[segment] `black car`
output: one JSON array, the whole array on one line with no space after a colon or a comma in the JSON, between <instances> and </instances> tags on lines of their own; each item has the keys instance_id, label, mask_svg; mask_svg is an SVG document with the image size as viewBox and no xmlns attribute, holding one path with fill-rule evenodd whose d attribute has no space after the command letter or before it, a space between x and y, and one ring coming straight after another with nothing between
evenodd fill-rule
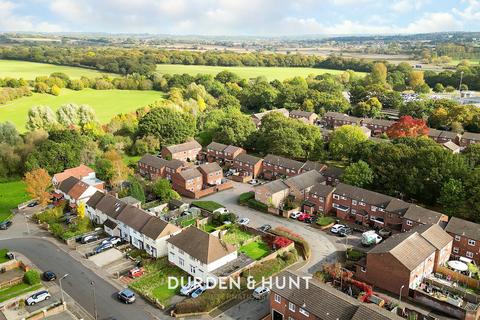
<instances>
[{"instance_id":1,"label":"black car","mask_svg":"<svg viewBox=\"0 0 480 320\"><path fill-rule=\"evenodd\" d=\"M337 234L337 235L341 237L345 237L352 234L353 230L351 228L347 227L342 227L344 228L341 228Z\"/></svg>"},{"instance_id":2,"label":"black car","mask_svg":"<svg viewBox=\"0 0 480 320\"><path fill-rule=\"evenodd\" d=\"M30 207L31 208L36 206L40 203L38 201L34 201L30 203L29 202L28 207Z\"/></svg>"},{"instance_id":3,"label":"black car","mask_svg":"<svg viewBox=\"0 0 480 320\"><path fill-rule=\"evenodd\" d=\"M272 227L272 226L268 224L264 224L266 225L263 225L260 227L259 228L260 231L264 231L265 232L271 229Z\"/></svg>"},{"instance_id":4,"label":"black car","mask_svg":"<svg viewBox=\"0 0 480 320\"><path fill-rule=\"evenodd\" d=\"M311 216L313 217L309 217L305 218L303 222L313 224L311 223L315 223L318 219L318 217L316 216Z\"/></svg>"},{"instance_id":5,"label":"black car","mask_svg":"<svg viewBox=\"0 0 480 320\"><path fill-rule=\"evenodd\" d=\"M45 271L43 274L43 279L46 281L53 281L57 279L57 277L55 273L51 271Z\"/></svg>"},{"instance_id":6,"label":"black car","mask_svg":"<svg viewBox=\"0 0 480 320\"><path fill-rule=\"evenodd\" d=\"M12 225L12 221L8 220L9 221L5 221L1 223L0 224L0 230L6 230Z\"/></svg>"}]
</instances>

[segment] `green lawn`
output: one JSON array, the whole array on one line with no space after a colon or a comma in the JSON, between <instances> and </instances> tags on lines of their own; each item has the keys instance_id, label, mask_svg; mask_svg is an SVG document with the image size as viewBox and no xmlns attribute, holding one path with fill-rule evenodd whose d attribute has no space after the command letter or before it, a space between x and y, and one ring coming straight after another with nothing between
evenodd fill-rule
<instances>
[{"instance_id":1,"label":"green lawn","mask_svg":"<svg viewBox=\"0 0 480 320\"><path fill-rule=\"evenodd\" d=\"M231 67L215 66L193 65L182 65L161 64L157 65L157 72L164 74L182 74L186 73L191 75L204 74L211 74L215 75L224 70L232 71L242 78L255 78L259 76L265 76L269 80L279 79L280 80L297 76L305 77L311 74L315 74L315 75L327 73L334 74L340 74L344 72L343 70L337 70L314 68L302 68L280 67ZM356 73L360 75L365 75L364 73L358 72Z\"/></svg>"},{"instance_id":2,"label":"green lawn","mask_svg":"<svg viewBox=\"0 0 480 320\"><path fill-rule=\"evenodd\" d=\"M8 257L6 256L9 250L4 248L2 249L0 249L0 263L3 263L9 261Z\"/></svg>"},{"instance_id":3,"label":"green lawn","mask_svg":"<svg viewBox=\"0 0 480 320\"><path fill-rule=\"evenodd\" d=\"M6 60L0 60L0 77L22 78L28 80L33 80L38 76L47 76L55 72L62 72L66 74L71 78L80 78L82 75L90 78L99 77L106 74L99 71L85 68L64 66L24 61ZM120 76L118 75L108 74L112 76Z\"/></svg>"},{"instance_id":4,"label":"green lawn","mask_svg":"<svg viewBox=\"0 0 480 320\"><path fill-rule=\"evenodd\" d=\"M255 260L259 260L264 257L270 253L270 249L266 243L260 240L256 240L244 246L240 247L240 252L244 253L246 255Z\"/></svg>"},{"instance_id":5,"label":"green lawn","mask_svg":"<svg viewBox=\"0 0 480 320\"><path fill-rule=\"evenodd\" d=\"M33 285L33 286L22 282L22 283L12 286L1 289L0 290L0 302L4 302L5 301L26 293L32 291L39 289L43 286L42 285L41 283Z\"/></svg>"},{"instance_id":6,"label":"green lawn","mask_svg":"<svg viewBox=\"0 0 480 320\"><path fill-rule=\"evenodd\" d=\"M238 227L233 227L223 236L223 240L227 243L234 245L238 245L239 246L247 240L253 237L252 236L251 234L239 229Z\"/></svg>"},{"instance_id":7,"label":"green lawn","mask_svg":"<svg viewBox=\"0 0 480 320\"><path fill-rule=\"evenodd\" d=\"M194 201L191 203L192 205L210 212L212 212L215 210L223 207L223 205L213 201Z\"/></svg>"},{"instance_id":8,"label":"green lawn","mask_svg":"<svg viewBox=\"0 0 480 320\"><path fill-rule=\"evenodd\" d=\"M95 110L98 120L102 123L107 123L115 114L130 112L147 105L157 100L163 99L163 94L157 91L116 90L100 90L86 89L79 91L75 91L67 89L62 89L61 95L57 96L36 93L29 97L24 97L15 100L5 105L0 106L0 122L9 121L15 124L20 131L25 131L25 124L27 120L28 110L34 106L48 106L55 110L66 103L85 104L90 106Z\"/></svg>"},{"instance_id":9,"label":"green lawn","mask_svg":"<svg viewBox=\"0 0 480 320\"><path fill-rule=\"evenodd\" d=\"M123 154L122 159L125 165L127 165L127 166L132 164L136 166L138 161L140 160L141 156L131 156Z\"/></svg>"},{"instance_id":10,"label":"green lawn","mask_svg":"<svg viewBox=\"0 0 480 320\"><path fill-rule=\"evenodd\" d=\"M6 182L0 183L0 222L3 221L11 216L11 209L16 208L18 204L22 203L30 199L25 191L25 183L19 179L18 181Z\"/></svg>"},{"instance_id":11,"label":"green lawn","mask_svg":"<svg viewBox=\"0 0 480 320\"><path fill-rule=\"evenodd\" d=\"M321 226L326 226L336 221L335 220L335 219L331 217L321 217L317 220L317 224Z\"/></svg>"}]
</instances>

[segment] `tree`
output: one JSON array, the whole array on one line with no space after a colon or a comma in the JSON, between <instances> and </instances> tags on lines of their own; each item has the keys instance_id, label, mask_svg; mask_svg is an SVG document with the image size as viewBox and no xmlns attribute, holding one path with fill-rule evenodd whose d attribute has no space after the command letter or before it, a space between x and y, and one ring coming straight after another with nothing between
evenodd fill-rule
<instances>
[{"instance_id":1,"label":"tree","mask_svg":"<svg viewBox=\"0 0 480 320\"><path fill-rule=\"evenodd\" d=\"M455 179L450 179L442 185L439 200L438 198L438 203L441 204L446 214L452 215L464 205L465 197L466 193L462 181Z\"/></svg>"},{"instance_id":2,"label":"tree","mask_svg":"<svg viewBox=\"0 0 480 320\"><path fill-rule=\"evenodd\" d=\"M342 178L342 182L351 185L363 188L370 185L373 182L374 174L372 170L366 162L361 160L352 164L345 169Z\"/></svg>"},{"instance_id":3,"label":"tree","mask_svg":"<svg viewBox=\"0 0 480 320\"><path fill-rule=\"evenodd\" d=\"M84 202L80 202L77 207L77 210L78 218L82 220L85 218L86 210L85 204Z\"/></svg>"},{"instance_id":4,"label":"tree","mask_svg":"<svg viewBox=\"0 0 480 320\"><path fill-rule=\"evenodd\" d=\"M80 161L82 149L81 146L76 146L69 143L61 143L50 140L46 140L40 144L37 148L28 155L25 165L27 170L32 170L40 168L43 168L47 170L49 174L54 174L63 171L68 168L75 167L80 165ZM80 141L76 142L80 144Z\"/></svg>"},{"instance_id":5,"label":"tree","mask_svg":"<svg viewBox=\"0 0 480 320\"><path fill-rule=\"evenodd\" d=\"M28 118L26 126L28 130L34 131L32 130L43 129L48 131L57 125L57 121L53 112L49 107L43 106L37 106L31 108L28 112Z\"/></svg>"},{"instance_id":6,"label":"tree","mask_svg":"<svg viewBox=\"0 0 480 320\"><path fill-rule=\"evenodd\" d=\"M368 138L364 132L357 126L348 125L344 125L334 130L331 136L331 139L329 144L329 148L332 154L335 158L340 159L344 157L349 157L356 146L362 142L367 140Z\"/></svg>"},{"instance_id":7,"label":"tree","mask_svg":"<svg viewBox=\"0 0 480 320\"><path fill-rule=\"evenodd\" d=\"M129 179L129 184L130 182L129 189L129 195L142 202L143 204L146 201L144 189L140 181L133 176L132 175Z\"/></svg>"},{"instance_id":8,"label":"tree","mask_svg":"<svg viewBox=\"0 0 480 320\"><path fill-rule=\"evenodd\" d=\"M50 193L48 192L51 186L51 178L48 173L45 169L37 169L26 173L24 179L26 186L26 190L30 197L34 199L38 199L41 206L46 206L50 201Z\"/></svg>"},{"instance_id":9,"label":"tree","mask_svg":"<svg viewBox=\"0 0 480 320\"><path fill-rule=\"evenodd\" d=\"M178 193L172 189L171 182L166 179L157 179L152 186L152 190L157 197L164 203L169 201L173 199L180 199L180 197Z\"/></svg>"},{"instance_id":10,"label":"tree","mask_svg":"<svg viewBox=\"0 0 480 320\"><path fill-rule=\"evenodd\" d=\"M16 128L15 125L10 122L6 122L4 123L0 123L0 143L4 143L8 144L12 146L18 146L22 141L21 137Z\"/></svg>"},{"instance_id":11,"label":"tree","mask_svg":"<svg viewBox=\"0 0 480 320\"><path fill-rule=\"evenodd\" d=\"M466 147L463 153L463 155L465 158L467 163L472 169L480 165L480 144L470 144L470 145Z\"/></svg>"},{"instance_id":12,"label":"tree","mask_svg":"<svg viewBox=\"0 0 480 320\"><path fill-rule=\"evenodd\" d=\"M424 119L415 119L410 116L402 116L399 121L390 126L387 130L387 134L389 138L394 139L402 137L417 137L419 136L428 135L429 129Z\"/></svg>"},{"instance_id":13,"label":"tree","mask_svg":"<svg viewBox=\"0 0 480 320\"><path fill-rule=\"evenodd\" d=\"M111 185L116 186L122 186L122 184L128 177L133 171L124 163L120 154L116 150L112 149L105 152L102 158L107 161L105 163L108 175L110 179L106 181L108 181Z\"/></svg>"},{"instance_id":14,"label":"tree","mask_svg":"<svg viewBox=\"0 0 480 320\"><path fill-rule=\"evenodd\" d=\"M372 70L370 74L370 76L372 83L380 84L384 84L386 83L387 75L387 68L384 63L378 62L373 65Z\"/></svg>"},{"instance_id":15,"label":"tree","mask_svg":"<svg viewBox=\"0 0 480 320\"><path fill-rule=\"evenodd\" d=\"M77 125L79 121L78 116L78 106L74 104L65 104L67 105L62 105L56 112L58 122L62 125L66 127L68 127L72 125Z\"/></svg>"},{"instance_id":16,"label":"tree","mask_svg":"<svg viewBox=\"0 0 480 320\"><path fill-rule=\"evenodd\" d=\"M380 114L382 108L382 104L380 102L376 97L371 97L373 98L370 98L366 101L362 101L357 104L353 109L353 112L355 116L363 117L367 116L368 117L378 117Z\"/></svg>"},{"instance_id":17,"label":"tree","mask_svg":"<svg viewBox=\"0 0 480 320\"><path fill-rule=\"evenodd\" d=\"M148 135L144 137L136 140L132 148L132 152L137 155L143 155L147 153L153 153L159 150L160 148L160 143L158 139L158 138L151 136Z\"/></svg>"},{"instance_id":18,"label":"tree","mask_svg":"<svg viewBox=\"0 0 480 320\"><path fill-rule=\"evenodd\" d=\"M90 106L86 105L80 105L77 112L78 112L78 124L82 127L89 123L97 121L96 120L95 112Z\"/></svg>"},{"instance_id":19,"label":"tree","mask_svg":"<svg viewBox=\"0 0 480 320\"><path fill-rule=\"evenodd\" d=\"M174 110L168 107L158 107L153 109L140 119L138 129L140 136L152 135L159 139L162 145L183 143L189 138L195 136L196 128L196 122L194 117L190 114L183 112Z\"/></svg>"},{"instance_id":20,"label":"tree","mask_svg":"<svg viewBox=\"0 0 480 320\"><path fill-rule=\"evenodd\" d=\"M415 89L420 87L425 84L424 75L423 71L414 70L410 72L409 79L409 85L412 89L416 90Z\"/></svg>"},{"instance_id":21,"label":"tree","mask_svg":"<svg viewBox=\"0 0 480 320\"><path fill-rule=\"evenodd\" d=\"M445 87L442 85L444 84L438 83L436 84L435 85L433 89L434 92L441 93L445 91Z\"/></svg>"},{"instance_id":22,"label":"tree","mask_svg":"<svg viewBox=\"0 0 480 320\"><path fill-rule=\"evenodd\" d=\"M237 113L230 113L223 119L219 123L217 129L214 134L214 140L221 143L234 145L244 147L246 143L249 138L256 130L255 124L251 121L250 117L239 112Z\"/></svg>"},{"instance_id":23,"label":"tree","mask_svg":"<svg viewBox=\"0 0 480 320\"><path fill-rule=\"evenodd\" d=\"M112 180L115 174L113 165L111 161L104 158L100 158L95 161L96 174L100 180L107 181L107 182Z\"/></svg>"},{"instance_id":24,"label":"tree","mask_svg":"<svg viewBox=\"0 0 480 320\"><path fill-rule=\"evenodd\" d=\"M60 86L59 88L57 85L53 85L50 90L50 93L55 96L59 96L61 92Z\"/></svg>"}]
</instances>

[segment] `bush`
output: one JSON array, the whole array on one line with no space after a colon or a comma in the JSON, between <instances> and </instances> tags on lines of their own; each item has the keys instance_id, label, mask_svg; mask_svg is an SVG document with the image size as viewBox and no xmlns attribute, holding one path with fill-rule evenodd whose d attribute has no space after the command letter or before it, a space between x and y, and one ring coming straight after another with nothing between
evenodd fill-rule
<instances>
[{"instance_id":1,"label":"bush","mask_svg":"<svg viewBox=\"0 0 480 320\"><path fill-rule=\"evenodd\" d=\"M353 248L348 248L347 250L347 254L348 260L354 261L358 261L362 258L366 256L367 255L363 252Z\"/></svg>"},{"instance_id":2,"label":"bush","mask_svg":"<svg viewBox=\"0 0 480 320\"><path fill-rule=\"evenodd\" d=\"M239 204L243 205L247 203L250 199L253 199L255 195L254 192L247 192L240 195L238 200Z\"/></svg>"},{"instance_id":3,"label":"bush","mask_svg":"<svg viewBox=\"0 0 480 320\"><path fill-rule=\"evenodd\" d=\"M298 234L295 233L289 229L284 227L279 227L272 229L270 232L276 235L285 237L293 241L303 249L303 254L306 259L310 258L311 253L311 249L309 244L303 237Z\"/></svg>"},{"instance_id":4,"label":"bush","mask_svg":"<svg viewBox=\"0 0 480 320\"><path fill-rule=\"evenodd\" d=\"M267 205L260 202L254 199L251 199L247 201L247 205L251 208L259 211L268 212L268 207Z\"/></svg>"},{"instance_id":5,"label":"bush","mask_svg":"<svg viewBox=\"0 0 480 320\"><path fill-rule=\"evenodd\" d=\"M29 285L34 285L40 283L40 274L35 270L30 270L24 273L23 279L24 283L28 284Z\"/></svg>"}]
</instances>

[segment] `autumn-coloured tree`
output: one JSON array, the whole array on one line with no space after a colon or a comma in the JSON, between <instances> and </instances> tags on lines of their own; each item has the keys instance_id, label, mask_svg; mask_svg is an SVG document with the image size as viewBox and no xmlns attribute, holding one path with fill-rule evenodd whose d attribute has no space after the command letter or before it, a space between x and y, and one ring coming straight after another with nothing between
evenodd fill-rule
<instances>
[{"instance_id":1,"label":"autumn-coloured tree","mask_svg":"<svg viewBox=\"0 0 480 320\"><path fill-rule=\"evenodd\" d=\"M77 207L77 213L79 218L82 219L85 217L86 209L85 204L82 202L81 201Z\"/></svg>"},{"instance_id":2,"label":"autumn-coloured tree","mask_svg":"<svg viewBox=\"0 0 480 320\"><path fill-rule=\"evenodd\" d=\"M404 137L416 137L421 136L428 135L429 129L424 119L416 119L410 116L402 116L399 121L390 126L387 130L387 134L389 138L394 139Z\"/></svg>"},{"instance_id":3,"label":"autumn-coloured tree","mask_svg":"<svg viewBox=\"0 0 480 320\"><path fill-rule=\"evenodd\" d=\"M24 180L26 184L26 190L30 197L34 199L38 199L39 203L43 206L47 205L50 201L50 194L48 191L51 186L51 178L46 170L42 168L33 170L25 174Z\"/></svg>"},{"instance_id":4,"label":"autumn-coloured tree","mask_svg":"<svg viewBox=\"0 0 480 320\"><path fill-rule=\"evenodd\" d=\"M125 165L120 154L116 150L112 149L104 153L103 158L110 163L111 163L112 167L111 173L112 173L111 177L109 181L111 185L117 186L121 186L122 182L126 180L131 173L132 175L132 169Z\"/></svg>"}]
</instances>

